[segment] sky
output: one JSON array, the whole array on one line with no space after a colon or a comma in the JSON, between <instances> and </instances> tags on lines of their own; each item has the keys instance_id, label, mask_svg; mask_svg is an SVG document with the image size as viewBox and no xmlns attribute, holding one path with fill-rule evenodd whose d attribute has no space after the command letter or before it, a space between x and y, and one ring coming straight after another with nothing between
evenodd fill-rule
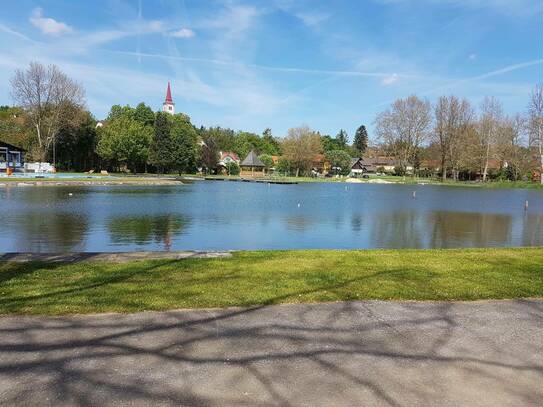
<instances>
[{"instance_id":1,"label":"sky","mask_svg":"<svg viewBox=\"0 0 543 407\"><path fill-rule=\"evenodd\" d=\"M156 110L161 109L169 80L177 111L186 113L196 126L219 126L260 133L269 126L275 136L284 136L290 127L306 125L325 134L335 135L341 129L346 129L351 137L358 126L365 123L372 133L374 117L396 99L414 94L432 101L441 95L455 94L479 105L485 96L499 97L507 114L525 111L531 88L543 80L543 0L228 0L123 0L67 1L3 0L0 18L0 105L12 103L9 80L17 68L26 68L30 61L56 65L86 88L86 105L98 120L105 118L112 105L144 102Z\"/></svg>"}]
</instances>

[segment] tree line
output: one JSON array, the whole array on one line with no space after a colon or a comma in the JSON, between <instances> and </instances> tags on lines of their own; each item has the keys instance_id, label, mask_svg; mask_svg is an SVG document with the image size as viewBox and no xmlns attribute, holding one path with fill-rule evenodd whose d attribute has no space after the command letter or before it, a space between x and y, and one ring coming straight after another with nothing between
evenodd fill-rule
<instances>
[{"instance_id":1,"label":"tree line","mask_svg":"<svg viewBox=\"0 0 543 407\"><path fill-rule=\"evenodd\" d=\"M168 173L217 172L221 152L234 152L242 161L250 151L255 151L266 167L288 175L309 175L317 164L327 161L330 171L340 174L349 174L352 157L379 156L395 157L398 174L405 174L411 167L413 175L430 175L457 180L480 176L484 181L493 176L515 180L529 177L543 165L543 85L536 86L530 96L526 112L512 116L506 115L499 100L490 96L478 107L453 95L440 97L433 104L414 95L396 101L376 117L374 122L375 136L371 147L365 125L359 126L351 142L346 131L342 129L334 136L323 134L306 126L291 128L283 138L275 137L269 127L259 134L219 127L195 127L187 115L156 112L142 102L136 107L113 105L106 119L98 122L85 107L85 89L53 65L45 66L33 61L26 70L16 70L11 82L14 107L0 106L0 139L28 150L26 160L53 161L59 170L83 171L104 169L118 171ZM231 164L227 170L231 175L240 171L237 165Z\"/></svg>"},{"instance_id":2,"label":"tree line","mask_svg":"<svg viewBox=\"0 0 543 407\"><path fill-rule=\"evenodd\" d=\"M538 85L533 90L528 101L526 112L510 116L505 114L501 102L493 97L486 97L478 108L474 106L467 100L459 98L453 95L441 97L433 104L414 95L396 101L387 109L378 115L375 121L375 128L377 140L382 143L382 147L397 158L400 167L404 170L409 166L414 167L414 172L437 170L444 181L448 177L454 180L467 179L478 176L485 182L490 176L513 180L532 177L534 171L540 171L543 166L542 146L543 142L543 85Z\"/></svg>"}]
</instances>

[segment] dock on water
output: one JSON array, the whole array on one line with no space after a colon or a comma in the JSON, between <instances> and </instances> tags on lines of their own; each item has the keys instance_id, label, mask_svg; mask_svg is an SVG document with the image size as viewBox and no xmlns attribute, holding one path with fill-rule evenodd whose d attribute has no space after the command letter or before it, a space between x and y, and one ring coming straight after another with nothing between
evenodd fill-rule
<instances>
[{"instance_id":1,"label":"dock on water","mask_svg":"<svg viewBox=\"0 0 543 407\"><path fill-rule=\"evenodd\" d=\"M260 183L271 184L286 184L284 185L298 184L298 181L281 180L277 179L266 179L244 178L238 178L216 177L204 177L204 180L209 181L219 181L242 182Z\"/></svg>"}]
</instances>

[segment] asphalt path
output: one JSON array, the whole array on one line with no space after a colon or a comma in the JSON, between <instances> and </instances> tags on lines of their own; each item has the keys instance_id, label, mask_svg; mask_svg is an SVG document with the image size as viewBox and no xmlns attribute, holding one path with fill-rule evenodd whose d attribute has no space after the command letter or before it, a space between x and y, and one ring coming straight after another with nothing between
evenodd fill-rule
<instances>
[{"instance_id":1,"label":"asphalt path","mask_svg":"<svg viewBox=\"0 0 543 407\"><path fill-rule=\"evenodd\" d=\"M0 316L0 405L97 405L284 406L431 406L540 406L543 402L543 300L518 300L456 303L440 302L385 302L381 301L282 305L246 309L200 310L52 317Z\"/></svg>"}]
</instances>

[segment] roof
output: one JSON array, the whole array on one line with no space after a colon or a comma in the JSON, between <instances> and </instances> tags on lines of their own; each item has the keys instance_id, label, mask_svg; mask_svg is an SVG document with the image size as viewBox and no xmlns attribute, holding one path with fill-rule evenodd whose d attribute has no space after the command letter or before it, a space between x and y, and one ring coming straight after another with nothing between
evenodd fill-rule
<instances>
[{"instance_id":1,"label":"roof","mask_svg":"<svg viewBox=\"0 0 543 407\"><path fill-rule=\"evenodd\" d=\"M234 152L221 152L220 155L220 161L224 160L226 157L230 157L231 158L235 161L240 161L238 155Z\"/></svg>"},{"instance_id":2,"label":"roof","mask_svg":"<svg viewBox=\"0 0 543 407\"><path fill-rule=\"evenodd\" d=\"M26 151L25 149L18 147L2 141L0 141L0 147L5 147L9 149L10 150L25 151Z\"/></svg>"},{"instance_id":3,"label":"roof","mask_svg":"<svg viewBox=\"0 0 543 407\"><path fill-rule=\"evenodd\" d=\"M168 82L167 91L165 102L165 103L169 104L173 104L173 101L171 93L170 82Z\"/></svg>"},{"instance_id":4,"label":"roof","mask_svg":"<svg viewBox=\"0 0 543 407\"><path fill-rule=\"evenodd\" d=\"M240 166L255 167L265 167L264 163L260 160L254 151L251 151L243 161Z\"/></svg>"}]
</instances>

